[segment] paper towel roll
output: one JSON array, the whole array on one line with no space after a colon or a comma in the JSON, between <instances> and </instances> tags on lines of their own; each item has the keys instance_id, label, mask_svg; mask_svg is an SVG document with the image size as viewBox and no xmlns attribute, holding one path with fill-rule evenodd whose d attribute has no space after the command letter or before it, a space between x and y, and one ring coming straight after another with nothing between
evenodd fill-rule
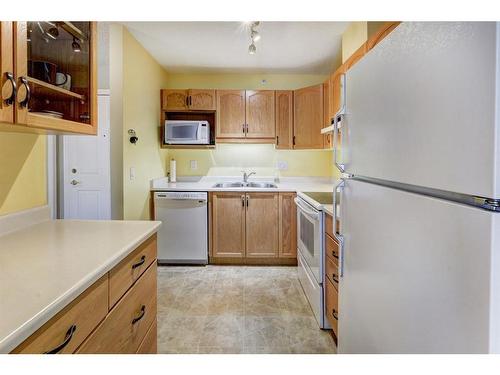
<instances>
[{"instance_id":1,"label":"paper towel roll","mask_svg":"<svg viewBox=\"0 0 500 375\"><path fill-rule=\"evenodd\" d=\"M170 182L176 182L176 163L175 159L172 159L170 162Z\"/></svg>"}]
</instances>

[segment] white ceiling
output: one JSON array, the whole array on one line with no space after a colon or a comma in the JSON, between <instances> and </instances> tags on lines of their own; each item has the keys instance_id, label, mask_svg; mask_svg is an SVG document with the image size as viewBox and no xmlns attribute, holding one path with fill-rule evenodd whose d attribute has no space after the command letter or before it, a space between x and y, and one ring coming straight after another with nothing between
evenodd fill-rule
<instances>
[{"instance_id":1,"label":"white ceiling","mask_svg":"<svg viewBox=\"0 0 500 375\"><path fill-rule=\"evenodd\" d=\"M334 62L341 57L341 35L347 27L348 22L261 22L257 29L262 38L256 43L257 51L255 55L248 54L248 47L250 43L249 24L241 22L125 22L124 24L131 33L168 72L201 72L294 73L326 74L330 72Z\"/></svg>"}]
</instances>

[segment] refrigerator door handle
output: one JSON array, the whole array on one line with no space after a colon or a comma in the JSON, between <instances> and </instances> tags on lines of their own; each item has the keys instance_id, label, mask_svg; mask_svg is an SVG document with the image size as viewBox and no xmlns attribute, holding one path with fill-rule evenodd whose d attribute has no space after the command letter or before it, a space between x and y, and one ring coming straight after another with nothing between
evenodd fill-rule
<instances>
[{"instance_id":1,"label":"refrigerator door handle","mask_svg":"<svg viewBox=\"0 0 500 375\"><path fill-rule=\"evenodd\" d=\"M338 118L342 119L345 114L346 110L346 105L345 101L346 95L346 77L345 73L341 73L340 77L341 87L341 105L339 111L334 115L333 122L333 145L334 163L337 168L341 173L345 173L345 164L344 164L338 160L338 135L340 134L341 139L340 140L342 145L342 134L345 129L339 133L338 126Z\"/></svg>"},{"instance_id":2,"label":"refrigerator door handle","mask_svg":"<svg viewBox=\"0 0 500 375\"><path fill-rule=\"evenodd\" d=\"M339 244L339 278L343 277L343 273L344 247L344 239L343 235L339 233L341 231L337 231L337 201L336 197L337 193L337 190L341 191L345 185L345 180L343 179L334 187L333 194L333 234L338 242Z\"/></svg>"}]
</instances>

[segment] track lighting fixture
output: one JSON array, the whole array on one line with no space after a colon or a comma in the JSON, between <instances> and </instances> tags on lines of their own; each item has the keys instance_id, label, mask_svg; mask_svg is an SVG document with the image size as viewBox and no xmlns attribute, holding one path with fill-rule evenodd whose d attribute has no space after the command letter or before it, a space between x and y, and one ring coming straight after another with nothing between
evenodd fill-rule
<instances>
[{"instance_id":1,"label":"track lighting fixture","mask_svg":"<svg viewBox=\"0 0 500 375\"><path fill-rule=\"evenodd\" d=\"M251 23L250 29L250 33L251 43L248 49L248 53L252 55L256 53L256 47L255 42L259 41L261 38L261 36L256 29L260 24L260 22L259 21L255 21Z\"/></svg>"}]
</instances>

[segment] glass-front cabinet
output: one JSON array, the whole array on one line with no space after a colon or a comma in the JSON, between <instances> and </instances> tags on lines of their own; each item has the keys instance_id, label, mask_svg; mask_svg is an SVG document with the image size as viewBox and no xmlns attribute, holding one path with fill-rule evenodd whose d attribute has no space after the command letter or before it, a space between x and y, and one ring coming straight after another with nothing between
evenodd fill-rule
<instances>
[{"instance_id":1,"label":"glass-front cabinet","mask_svg":"<svg viewBox=\"0 0 500 375\"><path fill-rule=\"evenodd\" d=\"M96 51L96 22L58 21L13 22L13 51L15 84L4 77L3 99L9 95L9 91L15 90L14 117L13 124L35 129L44 129L58 133L97 134Z\"/></svg>"}]
</instances>

